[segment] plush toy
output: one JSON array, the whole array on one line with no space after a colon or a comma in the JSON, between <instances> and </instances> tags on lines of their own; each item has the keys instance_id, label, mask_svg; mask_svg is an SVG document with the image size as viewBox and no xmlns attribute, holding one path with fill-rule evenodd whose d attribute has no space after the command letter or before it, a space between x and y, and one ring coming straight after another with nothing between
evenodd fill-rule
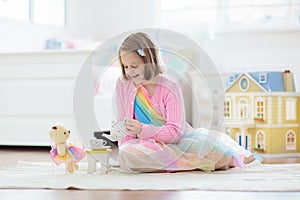
<instances>
[{"instance_id":1,"label":"plush toy","mask_svg":"<svg viewBox=\"0 0 300 200\"><path fill-rule=\"evenodd\" d=\"M77 161L78 162L85 157L85 153L84 148L70 143L67 143L67 141L70 136L70 131L63 126L61 125L56 125L58 126L53 126L49 133L50 136L54 143L51 150L50 151L50 156L53 162L58 166L63 163L65 163L66 171L70 173L72 173L79 168L78 167Z\"/></svg>"}]
</instances>

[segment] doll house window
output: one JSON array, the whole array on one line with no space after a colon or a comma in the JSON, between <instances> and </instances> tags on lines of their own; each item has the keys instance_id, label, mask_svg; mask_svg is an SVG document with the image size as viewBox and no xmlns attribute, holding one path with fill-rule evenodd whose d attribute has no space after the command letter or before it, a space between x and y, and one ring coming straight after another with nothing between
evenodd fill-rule
<instances>
[{"instance_id":1,"label":"doll house window","mask_svg":"<svg viewBox=\"0 0 300 200\"><path fill-rule=\"evenodd\" d=\"M265 150L265 133L262 131L258 131L256 134L256 143L255 147L256 146L255 148L261 150Z\"/></svg>"},{"instance_id":2,"label":"doll house window","mask_svg":"<svg viewBox=\"0 0 300 200\"><path fill-rule=\"evenodd\" d=\"M238 105L238 109L239 113L238 112L239 118L249 118L249 112L248 114L249 106L247 100L243 98L243 99L240 100Z\"/></svg>"},{"instance_id":3,"label":"doll house window","mask_svg":"<svg viewBox=\"0 0 300 200\"><path fill-rule=\"evenodd\" d=\"M224 105L224 117L230 117L231 116L230 111L230 106L231 108L230 101L231 100L225 100Z\"/></svg>"},{"instance_id":4,"label":"doll house window","mask_svg":"<svg viewBox=\"0 0 300 200\"><path fill-rule=\"evenodd\" d=\"M287 100L286 98L286 120L296 120L296 99L292 98L288 98Z\"/></svg>"},{"instance_id":5,"label":"doll house window","mask_svg":"<svg viewBox=\"0 0 300 200\"><path fill-rule=\"evenodd\" d=\"M260 73L259 76L259 83L267 83L267 74L265 73Z\"/></svg>"},{"instance_id":6,"label":"doll house window","mask_svg":"<svg viewBox=\"0 0 300 200\"><path fill-rule=\"evenodd\" d=\"M261 98L257 99L255 101L255 118L261 119L265 119L265 100Z\"/></svg>"},{"instance_id":7,"label":"doll house window","mask_svg":"<svg viewBox=\"0 0 300 200\"><path fill-rule=\"evenodd\" d=\"M296 137L295 132L290 130L290 131L287 132L286 137L286 150L295 150L296 148Z\"/></svg>"},{"instance_id":8,"label":"doll house window","mask_svg":"<svg viewBox=\"0 0 300 200\"><path fill-rule=\"evenodd\" d=\"M229 83L232 84L235 80L235 76L234 75L230 75L229 79Z\"/></svg>"},{"instance_id":9,"label":"doll house window","mask_svg":"<svg viewBox=\"0 0 300 200\"><path fill-rule=\"evenodd\" d=\"M244 92L248 90L250 85L249 79L246 77L242 77L239 82L240 89Z\"/></svg>"}]
</instances>

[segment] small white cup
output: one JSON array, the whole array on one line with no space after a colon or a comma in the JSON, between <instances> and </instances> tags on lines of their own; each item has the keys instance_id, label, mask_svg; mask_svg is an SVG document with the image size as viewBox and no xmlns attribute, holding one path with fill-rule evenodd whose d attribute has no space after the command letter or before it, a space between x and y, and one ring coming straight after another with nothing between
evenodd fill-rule
<instances>
[{"instance_id":1,"label":"small white cup","mask_svg":"<svg viewBox=\"0 0 300 200\"><path fill-rule=\"evenodd\" d=\"M90 141L90 145L92 149L100 149L104 147L107 143L107 141L102 139L93 139L91 140Z\"/></svg>"}]
</instances>

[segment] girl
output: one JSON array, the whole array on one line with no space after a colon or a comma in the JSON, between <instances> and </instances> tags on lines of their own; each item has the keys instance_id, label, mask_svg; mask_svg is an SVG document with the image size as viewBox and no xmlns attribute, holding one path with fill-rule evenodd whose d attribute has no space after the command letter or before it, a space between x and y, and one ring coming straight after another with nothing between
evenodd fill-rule
<instances>
[{"instance_id":1,"label":"girl","mask_svg":"<svg viewBox=\"0 0 300 200\"><path fill-rule=\"evenodd\" d=\"M148 35L144 33L135 33L127 37L121 45L119 52L119 60L122 70L122 77L117 81L116 90L117 120L121 121L125 119L126 131L129 134L119 141L119 159L121 168L125 170L138 172L191 170L198 169L206 171L220 170L225 170L231 167L240 167L255 160L252 154L239 145L227 135L222 133L205 129L204 128L194 129L185 122L183 97L179 86L175 83L162 76L163 70L159 59L158 50Z\"/></svg>"}]
</instances>

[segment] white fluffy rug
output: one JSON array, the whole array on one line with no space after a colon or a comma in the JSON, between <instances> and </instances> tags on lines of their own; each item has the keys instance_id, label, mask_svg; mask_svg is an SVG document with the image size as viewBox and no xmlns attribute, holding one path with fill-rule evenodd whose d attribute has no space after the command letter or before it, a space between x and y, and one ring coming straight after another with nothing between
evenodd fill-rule
<instances>
[{"instance_id":1,"label":"white fluffy rug","mask_svg":"<svg viewBox=\"0 0 300 200\"><path fill-rule=\"evenodd\" d=\"M0 188L25 188L36 189L40 188L59 189L75 188L79 189L102 190L196 190L239 191L300 191L300 164L266 164L254 163L241 170L235 169L231 169L227 171L219 171L210 173L206 173L201 171L170 173L150 173L132 174L121 172L116 169L111 169L108 174L103 174L98 171L94 174L86 174L87 163L80 163L80 169L72 174L64 174L64 167L57 167L50 163L32 163L20 161L16 166L5 166L0 169L0 178L1 176Z\"/></svg>"}]
</instances>

